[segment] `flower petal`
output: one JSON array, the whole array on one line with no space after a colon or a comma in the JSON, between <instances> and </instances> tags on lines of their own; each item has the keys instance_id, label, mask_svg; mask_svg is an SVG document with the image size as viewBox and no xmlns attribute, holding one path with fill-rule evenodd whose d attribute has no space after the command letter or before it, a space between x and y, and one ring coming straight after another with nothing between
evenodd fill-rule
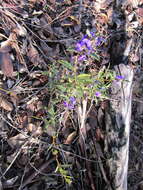
<instances>
[{"instance_id":1,"label":"flower petal","mask_svg":"<svg viewBox=\"0 0 143 190\"><path fill-rule=\"evenodd\" d=\"M101 92L97 91L95 94L96 97L100 97L101 96Z\"/></svg>"},{"instance_id":2,"label":"flower petal","mask_svg":"<svg viewBox=\"0 0 143 190\"><path fill-rule=\"evenodd\" d=\"M117 74L116 79L120 80L125 79L125 77L121 75L118 75Z\"/></svg>"},{"instance_id":3,"label":"flower petal","mask_svg":"<svg viewBox=\"0 0 143 190\"><path fill-rule=\"evenodd\" d=\"M80 57L79 55L78 61L82 61L86 60L86 55L81 55Z\"/></svg>"}]
</instances>

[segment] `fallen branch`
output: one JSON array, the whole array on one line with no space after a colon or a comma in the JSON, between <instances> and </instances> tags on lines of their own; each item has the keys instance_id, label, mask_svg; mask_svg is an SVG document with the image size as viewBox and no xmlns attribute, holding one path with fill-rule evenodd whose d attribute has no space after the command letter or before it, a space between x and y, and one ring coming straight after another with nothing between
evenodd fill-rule
<instances>
[{"instance_id":1,"label":"fallen branch","mask_svg":"<svg viewBox=\"0 0 143 190\"><path fill-rule=\"evenodd\" d=\"M124 80L115 81L112 86L111 99L115 99L115 98L119 101L110 101L110 104L108 110L106 110L105 119L106 127L106 131L107 135L105 141L105 152L107 153L107 157L108 159L107 164L109 168L109 173L111 185L114 190L127 190L127 181L128 163L129 141L131 110L132 92L132 88L133 72L132 68L123 64L119 64L121 65L115 67L116 72L120 75L121 75L126 79Z\"/></svg>"}]
</instances>

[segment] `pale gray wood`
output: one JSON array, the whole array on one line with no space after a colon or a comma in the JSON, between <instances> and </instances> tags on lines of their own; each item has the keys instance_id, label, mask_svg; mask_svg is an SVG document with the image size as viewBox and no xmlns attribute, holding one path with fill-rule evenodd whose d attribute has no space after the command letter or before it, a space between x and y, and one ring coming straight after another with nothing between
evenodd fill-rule
<instances>
[{"instance_id":1,"label":"pale gray wood","mask_svg":"<svg viewBox=\"0 0 143 190\"><path fill-rule=\"evenodd\" d=\"M121 64L117 66L115 66L116 73L125 77L125 80L114 81L112 85L111 92L111 98L108 109L105 114L106 130L105 147L105 151L107 155L107 163L109 170L109 175L111 186L107 189L120 190L127 190L127 179L128 163L129 141L130 126L131 118L131 109L132 93L132 89L133 71L131 67L127 65Z\"/></svg>"}]
</instances>

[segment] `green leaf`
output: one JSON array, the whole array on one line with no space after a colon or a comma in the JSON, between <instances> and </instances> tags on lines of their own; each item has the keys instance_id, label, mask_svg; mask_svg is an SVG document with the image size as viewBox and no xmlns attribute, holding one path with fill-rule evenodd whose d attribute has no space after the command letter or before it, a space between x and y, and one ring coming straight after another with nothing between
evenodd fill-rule
<instances>
[{"instance_id":1,"label":"green leaf","mask_svg":"<svg viewBox=\"0 0 143 190\"><path fill-rule=\"evenodd\" d=\"M61 167L58 168L58 169L61 174L61 175L65 176L69 173Z\"/></svg>"},{"instance_id":2,"label":"green leaf","mask_svg":"<svg viewBox=\"0 0 143 190\"><path fill-rule=\"evenodd\" d=\"M66 68L70 70L73 70L73 67L71 63L67 61L63 60L59 60L60 65L61 64Z\"/></svg>"},{"instance_id":3,"label":"green leaf","mask_svg":"<svg viewBox=\"0 0 143 190\"><path fill-rule=\"evenodd\" d=\"M66 92L67 90L67 88L62 85L57 85L57 88L63 92Z\"/></svg>"},{"instance_id":4,"label":"green leaf","mask_svg":"<svg viewBox=\"0 0 143 190\"><path fill-rule=\"evenodd\" d=\"M93 82L93 80L91 79L85 79L87 80L83 79L79 79L77 80L80 85L86 85L94 83Z\"/></svg>"},{"instance_id":5,"label":"green leaf","mask_svg":"<svg viewBox=\"0 0 143 190\"><path fill-rule=\"evenodd\" d=\"M70 52L75 52L75 49L70 47L66 50Z\"/></svg>"},{"instance_id":6,"label":"green leaf","mask_svg":"<svg viewBox=\"0 0 143 190\"><path fill-rule=\"evenodd\" d=\"M68 183L69 185L73 182L72 181L70 176L66 176L65 179L66 183Z\"/></svg>"},{"instance_id":7,"label":"green leaf","mask_svg":"<svg viewBox=\"0 0 143 190\"><path fill-rule=\"evenodd\" d=\"M82 89L83 88L78 88L77 86L76 92L76 96L81 98L82 96L83 98L84 93Z\"/></svg>"},{"instance_id":8,"label":"green leaf","mask_svg":"<svg viewBox=\"0 0 143 190\"><path fill-rule=\"evenodd\" d=\"M96 79L100 80L103 79L104 75L104 71L100 70L98 73L98 78Z\"/></svg>"},{"instance_id":9,"label":"green leaf","mask_svg":"<svg viewBox=\"0 0 143 190\"><path fill-rule=\"evenodd\" d=\"M90 79L91 75L89 74L79 74L77 77L77 79L81 79L85 80Z\"/></svg>"}]
</instances>

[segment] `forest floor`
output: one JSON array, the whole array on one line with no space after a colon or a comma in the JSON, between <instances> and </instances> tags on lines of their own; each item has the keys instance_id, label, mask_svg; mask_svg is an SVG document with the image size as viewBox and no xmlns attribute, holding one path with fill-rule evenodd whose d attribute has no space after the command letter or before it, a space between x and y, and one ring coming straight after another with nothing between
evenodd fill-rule
<instances>
[{"instance_id":1,"label":"forest floor","mask_svg":"<svg viewBox=\"0 0 143 190\"><path fill-rule=\"evenodd\" d=\"M143 190L143 166L142 162L143 158L143 59L142 35L143 15L143 0L123 0L119 1L109 0L23 0L4 0L0 2L0 122L0 190L52 190L56 189L61 190L102 190L107 189L108 182L108 170L105 164L107 159L104 153L104 140L106 135L105 130L104 114L107 103L107 99L110 95L110 83L114 78L112 71L115 65L122 63L130 65L134 71L133 93L132 100L132 110L129 157L128 182L128 190ZM79 104L79 100L84 100L87 95L88 99L86 107L89 111L85 123L83 124L83 120ZM93 73L99 76L94 80L95 88L91 77L95 76ZM103 74L104 73L108 74L108 77ZM86 128L82 127L85 124Z\"/></svg>"}]
</instances>

